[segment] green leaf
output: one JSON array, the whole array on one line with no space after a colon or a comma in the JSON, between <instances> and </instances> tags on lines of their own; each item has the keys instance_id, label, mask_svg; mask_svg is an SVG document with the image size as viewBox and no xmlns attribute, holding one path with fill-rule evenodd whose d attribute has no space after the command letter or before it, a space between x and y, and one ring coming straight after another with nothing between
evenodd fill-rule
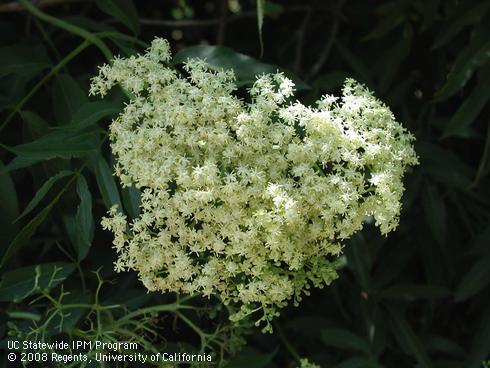
<instances>
[{"instance_id":1,"label":"green leaf","mask_svg":"<svg viewBox=\"0 0 490 368\"><path fill-rule=\"evenodd\" d=\"M38 265L19 268L5 273L0 284L0 301L11 301L18 302L27 297L35 294L44 289L49 289L55 287L63 281L75 270L75 266L69 263L60 262L56 263L49 263Z\"/></svg>"},{"instance_id":2,"label":"green leaf","mask_svg":"<svg viewBox=\"0 0 490 368\"><path fill-rule=\"evenodd\" d=\"M257 24L259 36L260 48L261 52L260 53L261 57L263 54L264 47L263 40L263 24L265 12L265 4L266 0L256 0L257 16Z\"/></svg>"},{"instance_id":3,"label":"green leaf","mask_svg":"<svg viewBox=\"0 0 490 368\"><path fill-rule=\"evenodd\" d=\"M446 297L450 295L450 291L446 288L430 285L402 284L385 288L385 289L373 292L372 293L380 297L385 298L390 298L411 301L422 298L428 298L426 299L437 298L441 298Z\"/></svg>"},{"instance_id":4,"label":"green leaf","mask_svg":"<svg viewBox=\"0 0 490 368\"><path fill-rule=\"evenodd\" d=\"M5 47L0 48L0 77L12 74L26 75L29 74L33 75L45 69L50 67L51 63L45 49L41 43L33 44L23 44Z\"/></svg>"},{"instance_id":5,"label":"green leaf","mask_svg":"<svg viewBox=\"0 0 490 368\"><path fill-rule=\"evenodd\" d=\"M56 77L53 85L52 92L53 109L56 119L60 125L65 125L69 123L77 110L82 106L88 103L88 99L84 91L77 82L70 76L66 74L61 74Z\"/></svg>"},{"instance_id":6,"label":"green leaf","mask_svg":"<svg viewBox=\"0 0 490 368\"><path fill-rule=\"evenodd\" d=\"M488 39L488 33L484 28L472 39L468 46L461 51L455 61L445 83L435 96L435 100L438 101L444 100L452 96L462 88L464 87L473 74L476 69L490 59L490 42Z\"/></svg>"},{"instance_id":7,"label":"green leaf","mask_svg":"<svg viewBox=\"0 0 490 368\"><path fill-rule=\"evenodd\" d=\"M482 290L486 288L490 283L490 252L484 256L479 258L472 266L470 269L463 277L456 288L455 293L455 301L458 302L464 301L480 292Z\"/></svg>"},{"instance_id":8,"label":"green leaf","mask_svg":"<svg viewBox=\"0 0 490 368\"><path fill-rule=\"evenodd\" d=\"M408 323L397 313L393 310L389 309L391 327L391 331L402 349L408 354L415 358L421 368L430 368L432 364L421 342Z\"/></svg>"},{"instance_id":9,"label":"green leaf","mask_svg":"<svg viewBox=\"0 0 490 368\"><path fill-rule=\"evenodd\" d=\"M425 142L418 142L416 146L416 151L420 155L421 163L420 167L422 171L443 186L457 189L466 190L471 186L474 175L474 170L464 162L452 151L446 149L441 146Z\"/></svg>"},{"instance_id":10,"label":"green leaf","mask_svg":"<svg viewBox=\"0 0 490 368\"><path fill-rule=\"evenodd\" d=\"M376 266L373 278L374 288L383 288L391 283L403 273L409 262L413 257L415 250L410 244L409 239L402 241L395 245L391 245L386 249L382 249L383 258L382 257L376 261Z\"/></svg>"},{"instance_id":11,"label":"green leaf","mask_svg":"<svg viewBox=\"0 0 490 368\"><path fill-rule=\"evenodd\" d=\"M122 198L124 205L124 207L131 218L135 218L139 216L141 203L140 194L140 190L134 186L122 188Z\"/></svg>"},{"instance_id":12,"label":"green leaf","mask_svg":"<svg viewBox=\"0 0 490 368\"><path fill-rule=\"evenodd\" d=\"M466 354L465 350L457 343L447 338L440 336L435 335L426 337L423 341L424 344L430 352L441 352L448 355L456 358L460 358L465 356Z\"/></svg>"},{"instance_id":13,"label":"green leaf","mask_svg":"<svg viewBox=\"0 0 490 368\"><path fill-rule=\"evenodd\" d=\"M138 14L132 0L96 0L96 4L99 9L105 13L113 17L118 20L129 28L133 33L138 34L140 30L140 26L138 18Z\"/></svg>"},{"instance_id":14,"label":"green leaf","mask_svg":"<svg viewBox=\"0 0 490 368\"><path fill-rule=\"evenodd\" d=\"M71 171L62 171L57 174L49 178L39 189L23 211L14 221L17 221L32 211L42 200L54 184L59 180L74 173Z\"/></svg>"},{"instance_id":15,"label":"green leaf","mask_svg":"<svg viewBox=\"0 0 490 368\"><path fill-rule=\"evenodd\" d=\"M225 366L228 368L248 368L252 367L257 368L264 368L269 366L277 352L277 349L271 353L267 354L261 353L254 349L246 347Z\"/></svg>"},{"instance_id":16,"label":"green leaf","mask_svg":"<svg viewBox=\"0 0 490 368\"><path fill-rule=\"evenodd\" d=\"M87 102L78 109L74 114L69 124L60 129L67 130L77 130L85 128L94 125L102 119L113 116L121 112L122 107L120 104L113 102L102 102Z\"/></svg>"},{"instance_id":17,"label":"green leaf","mask_svg":"<svg viewBox=\"0 0 490 368\"><path fill-rule=\"evenodd\" d=\"M433 49L438 48L451 40L455 36L460 33L463 29L469 25L479 23L482 18L486 15L490 8L490 2L485 2L477 3L476 5L468 9L468 2L462 2L460 8L456 9L452 18L442 26L436 36L432 47Z\"/></svg>"},{"instance_id":18,"label":"green leaf","mask_svg":"<svg viewBox=\"0 0 490 368\"><path fill-rule=\"evenodd\" d=\"M13 224L14 220L18 215L18 199L14 184L8 172L3 172L4 166L0 160L0 230L0 249L6 248L15 235L18 227L18 224Z\"/></svg>"},{"instance_id":19,"label":"green leaf","mask_svg":"<svg viewBox=\"0 0 490 368\"><path fill-rule=\"evenodd\" d=\"M61 158L68 159L74 157L82 157L96 150L99 145L100 135L99 131L92 129L87 130L73 131L56 131L48 134L32 142L23 144L13 147L1 146L9 150L18 156L8 164L6 170L12 170L22 168L38 162L55 158Z\"/></svg>"},{"instance_id":20,"label":"green leaf","mask_svg":"<svg viewBox=\"0 0 490 368\"><path fill-rule=\"evenodd\" d=\"M410 52L412 41L412 35L402 36L391 48L390 47L380 59L380 64L378 64L379 76L379 93L385 93L394 83L398 84L396 76L402 64L406 59Z\"/></svg>"},{"instance_id":21,"label":"green leaf","mask_svg":"<svg viewBox=\"0 0 490 368\"><path fill-rule=\"evenodd\" d=\"M236 52L229 48L221 46L198 45L184 49L176 53L173 60L175 64L183 63L189 58L196 58L205 59L212 69L216 70L225 69L233 69L239 85L250 85L254 83L257 76L266 73L274 73L282 69L276 65L267 64L260 61L249 56ZM307 84L297 77L285 71L286 76L292 79L296 86L296 90L302 90L310 88Z\"/></svg>"},{"instance_id":22,"label":"green leaf","mask_svg":"<svg viewBox=\"0 0 490 368\"><path fill-rule=\"evenodd\" d=\"M405 11L400 11L402 12L397 13L392 16L386 16L381 18L372 31L367 34L362 40L371 40L378 39L384 36L399 26L406 21L407 15Z\"/></svg>"},{"instance_id":23,"label":"green leaf","mask_svg":"<svg viewBox=\"0 0 490 368\"><path fill-rule=\"evenodd\" d=\"M29 242L30 239L33 235L39 226L44 220L49 213L54 203L53 202L46 207L35 216L29 223L24 226L8 246L7 248L2 248L3 252L0 253L0 269L4 266L5 262L12 256L13 252L22 246Z\"/></svg>"},{"instance_id":24,"label":"green leaf","mask_svg":"<svg viewBox=\"0 0 490 368\"><path fill-rule=\"evenodd\" d=\"M96 179L102 198L107 209L111 208L114 205L118 205L119 211L123 209L117 186L111 169L104 158L99 154L98 154L90 159L91 167L95 175Z\"/></svg>"},{"instance_id":25,"label":"green leaf","mask_svg":"<svg viewBox=\"0 0 490 368\"><path fill-rule=\"evenodd\" d=\"M40 116L34 112L25 110L25 111L20 112L21 117L25 124L24 124L27 133L23 140L31 139L35 139L40 137L46 134L48 130L48 123Z\"/></svg>"},{"instance_id":26,"label":"green leaf","mask_svg":"<svg viewBox=\"0 0 490 368\"><path fill-rule=\"evenodd\" d=\"M361 287L365 290L369 290L371 283L370 270L370 266L366 254L367 246L364 238L362 234L356 234L350 239L346 249L347 263L349 267L354 273Z\"/></svg>"},{"instance_id":27,"label":"green leaf","mask_svg":"<svg viewBox=\"0 0 490 368\"><path fill-rule=\"evenodd\" d=\"M482 157L478 166L477 172L474 181L475 184L477 184L483 176L487 174L490 170L490 122L487 127L487 132L484 150L483 151Z\"/></svg>"},{"instance_id":28,"label":"green leaf","mask_svg":"<svg viewBox=\"0 0 490 368\"><path fill-rule=\"evenodd\" d=\"M438 243L442 245L446 238L447 225L446 218L446 208L443 200L439 192L435 186L427 182L425 189L422 194L422 204L424 211L426 224L428 224L434 238Z\"/></svg>"},{"instance_id":29,"label":"green leaf","mask_svg":"<svg viewBox=\"0 0 490 368\"><path fill-rule=\"evenodd\" d=\"M77 193L80 199L80 204L78 207L76 217L77 239L76 243L78 259L80 261L85 258L92 244L94 233L94 224L92 210L92 197L85 179L81 174L77 181Z\"/></svg>"},{"instance_id":30,"label":"green leaf","mask_svg":"<svg viewBox=\"0 0 490 368\"><path fill-rule=\"evenodd\" d=\"M335 328L322 329L321 340L325 345L342 349L358 351L369 354L370 350L370 345L366 340L350 331L345 329Z\"/></svg>"},{"instance_id":31,"label":"green leaf","mask_svg":"<svg viewBox=\"0 0 490 368\"><path fill-rule=\"evenodd\" d=\"M442 138L446 138L452 136L462 137L464 138L473 137L475 134L470 128L473 122L485 107L490 99L490 90L489 86L490 82L490 75L487 75L487 77L480 81L456 112L452 117L445 129Z\"/></svg>"}]
</instances>

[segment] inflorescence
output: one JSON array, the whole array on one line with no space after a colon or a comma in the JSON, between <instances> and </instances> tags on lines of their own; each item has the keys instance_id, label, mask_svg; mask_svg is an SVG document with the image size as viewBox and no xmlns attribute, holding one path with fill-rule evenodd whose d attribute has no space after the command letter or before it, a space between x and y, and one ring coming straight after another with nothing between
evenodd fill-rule
<instances>
[{"instance_id":1,"label":"inflorescence","mask_svg":"<svg viewBox=\"0 0 490 368\"><path fill-rule=\"evenodd\" d=\"M386 234L397 227L401 206L400 200L404 189L402 179L407 167L418 163L412 144L414 138L395 119L391 111L364 87L351 79L346 80L341 98L324 95L313 108L292 100L295 85L281 73L260 75L249 90L249 102L237 98L233 70L214 70L202 59L188 59L181 73L168 65L171 60L168 41L156 38L145 54L115 59L112 65L104 65L93 79L90 92L103 96L117 83L135 96L110 126L111 148L116 160L115 172L124 187L134 185L141 190L141 214L131 221L114 206L102 226L114 233L114 247L119 255L114 267L117 271L136 270L145 286L152 291L215 295L225 304L240 307L231 318L237 320L259 310L268 330L270 321L291 299L296 305L311 286L322 287L335 279L342 242L360 230L367 217L372 216L381 233Z\"/></svg>"}]
</instances>

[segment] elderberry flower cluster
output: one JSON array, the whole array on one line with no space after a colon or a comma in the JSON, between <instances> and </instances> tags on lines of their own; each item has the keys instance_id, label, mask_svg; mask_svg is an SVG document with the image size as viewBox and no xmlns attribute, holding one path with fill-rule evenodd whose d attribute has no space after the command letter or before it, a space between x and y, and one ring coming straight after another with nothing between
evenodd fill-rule
<instances>
[{"instance_id":1,"label":"elderberry flower cluster","mask_svg":"<svg viewBox=\"0 0 490 368\"><path fill-rule=\"evenodd\" d=\"M171 56L167 40L155 39L145 54L115 59L112 65L102 66L92 81L91 94L105 95L117 83L135 96L110 126L111 148L116 160L115 172L124 187L134 185L141 190L141 214L131 221L114 207L101 224L114 233L114 247L119 255L114 267L117 271L136 270L143 284L151 291L214 295L227 305L240 307L232 317L236 320L259 310L268 329L270 319L291 299L296 305L311 286L322 287L334 280L343 241L361 229L366 218L372 216L383 235L391 231L398 225L403 187L402 178L408 166L417 164L417 157L412 146L413 137L394 118L392 112L363 86L350 79L345 82L342 97L325 96L313 107L291 102L295 85L281 73L258 76L246 100L237 98L233 70L214 70L201 59L188 59L181 73L168 66Z\"/></svg>"}]
</instances>

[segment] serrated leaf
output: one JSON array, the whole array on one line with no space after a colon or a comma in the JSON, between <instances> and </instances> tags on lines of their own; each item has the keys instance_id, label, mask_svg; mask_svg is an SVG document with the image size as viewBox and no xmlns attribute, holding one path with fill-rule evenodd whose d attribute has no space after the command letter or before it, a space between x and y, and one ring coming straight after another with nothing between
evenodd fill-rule
<instances>
[{"instance_id":1,"label":"serrated leaf","mask_svg":"<svg viewBox=\"0 0 490 368\"><path fill-rule=\"evenodd\" d=\"M433 366L420 340L414 332L409 324L397 313L393 310L389 310L392 335L394 335L400 346L407 354L413 356L416 360L421 368L429 368Z\"/></svg>"},{"instance_id":2,"label":"serrated leaf","mask_svg":"<svg viewBox=\"0 0 490 368\"><path fill-rule=\"evenodd\" d=\"M454 11L454 16L441 27L435 38L432 48L437 48L445 44L462 31L467 26L478 23L486 14L490 8L490 2L485 2L477 3L476 5L468 9L468 3L462 2L459 8Z\"/></svg>"},{"instance_id":3,"label":"serrated leaf","mask_svg":"<svg viewBox=\"0 0 490 368\"><path fill-rule=\"evenodd\" d=\"M69 124L61 128L63 130L78 130L86 128L95 124L102 119L110 117L115 115L121 112L122 108L120 104L113 102L108 102L104 101L102 102L88 102L83 105L74 113L72 118Z\"/></svg>"},{"instance_id":4,"label":"serrated leaf","mask_svg":"<svg viewBox=\"0 0 490 368\"><path fill-rule=\"evenodd\" d=\"M62 171L57 174L49 178L39 189L23 211L14 221L17 221L32 211L42 200L54 184L59 180L74 173L71 171Z\"/></svg>"},{"instance_id":5,"label":"serrated leaf","mask_svg":"<svg viewBox=\"0 0 490 368\"><path fill-rule=\"evenodd\" d=\"M455 293L455 301L458 302L464 301L473 296L490 285L490 253L485 256L480 258L475 262L467 273L463 277L456 288Z\"/></svg>"},{"instance_id":6,"label":"serrated leaf","mask_svg":"<svg viewBox=\"0 0 490 368\"><path fill-rule=\"evenodd\" d=\"M9 247L1 249L5 249L1 255L0 265L0 269L4 266L5 262L12 256L13 252L28 242L35 232L40 224L41 224L49 213L53 205L50 204L37 214L29 223L24 226L8 246Z\"/></svg>"},{"instance_id":7,"label":"serrated leaf","mask_svg":"<svg viewBox=\"0 0 490 368\"><path fill-rule=\"evenodd\" d=\"M484 29L479 31L479 32L468 45L458 55L448 75L446 83L443 86L438 92L435 97L435 101L442 101L452 96L465 86L468 81L472 76L475 70L490 59L490 41L488 41L488 32Z\"/></svg>"},{"instance_id":8,"label":"serrated leaf","mask_svg":"<svg viewBox=\"0 0 490 368\"><path fill-rule=\"evenodd\" d=\"M329 328L322 330L321 339L324 344L328 346L337 348L342 349L358 351L369 354L370 350L370 346L368 342L364 339L356 334L348 330L339 328Z\"/></svg>"},{"instance_id":9,"label":"serrated leaf","mask_svg":"<svg viewBox=\"0 0 490 368\"><path fill-rule=\"evenodd\" d=\"M7 171L26 167L38 162L55 158L61 158L68 159L74 157L82 157L96 150L99 144L100 136L100 131L93 129L72 131L56 131L48 134L34 141L13 147L2 146L17 155L6 167Z\"/></svg>"},{"instance_id":10,"label":"serrated leaf","mask_svg":"<svg viewBox=\"0 0 490 368\"><path fill-rule=\"evenodd\" d=\"M10 74L29 75L27 74L33 75L51 66L51 63L44 47L39 43L34 45L28 44L23 44L5 47L0 48L0 77L2 77Z\"/></svg>"},{"instance_id":11,"label":"serrated leaf","mask_svg":"<svg viewBox=\"0 0 490 368\"><path fill-rule=\"evenodd\" d=\"M80 86L77 81L73 79L70 75L65 74L61 74L56 77L53 85L52 92L53 109L56 119L60 125L67 125L72 119L76 111L80 109L80 107L89 102L85 92Z\"/></svg>"},{"instance_id":12,"label":"serrated leaf","mask_svg":"<svg viewBox=\"0 0 490 368\"><path fill-rule=\"evenodd\" d=\"M99 154L91 157L91 167L95 175L96 179L102 198L107 209L109 209L114 205L118 205L118 209L122 211L122 205L118 189L114 178L112 169L109 166L104 158Z\"/></svg>"},{"instance_id":13,"label":"serrated leaf","mask_svg":"<svg viewBox=\"0 0 490 368\"><path fill-rule=\"evenodd\" d=\"M20 112L21 117L25 124L24 127L26 127L26 133L24 137L24 140L30 139L34 139L38 138L47 133L48 129L48 123L40 116L36 113L32 111L24 111Z\"/></svg>"},{"instance_id":14,"label":"serrated leaf","mask_svg":"<svg viewBox=\"0 0 490 368\"><path fill-rule=\"evenodd\" d=\"M266 73L274 73L282 69L276 65L267 64L251 57L237 52L229 48L221 46L198 45L187 48L176 53L173 60L175 64L183 63L189 58L196 58L205 59L212 69L216 70L225 69L233 69L239 85L250 85L254 83L257 76ZM308 85L296 76L284 71L286 75L295 83L297 90L309 89Z\"/></svg>"},{"instance_id":15,"label":"serrated leaf","mask_svg":"<svg viewBox=\"0 0 490 368\"><path fill-rule=\"evenodd\" d=\"M471 186L474 173L473 169L459 158L455 153L437 145L425 142L418 142L416 146L416 152L420 154L421 170L437 182L446 187L457 188L457 189L466 190Z\"/></svg>"},{"instance_id":16,"label":"serrated leaf","mask_svg":"<svg viewBox=\"0 0 490 368\"><path fill-rule=\"evenodd\" d=\"M78 260L80 261L85 258L92 244L94 233L94 224L92 210L92 197L85 179L81 174L77 181L77 193L80 199L80 204L78 207L76 217L77 239L76 243Z\"/></svg>"},{"instance_id":17,"label":"serrated leaf","mask_svg":"<svg viewBox=\"0 0 490 368\"><path fill-rule=\"evenodd\" d=\"M113 17L118 20L125 25L136 34L139 34L140 26L138 18L138 14L132 0L96 0L96 4L99 9L105 13Z\"/></svg>"},{"instance_id":18,"label":"serrated leaf","mask_svg":"<svg viewBox=\"0 0 490 368\"><path fill-rule=\"evenodd\" d=\"M381 18L372 31L367 34L362 40L371 40L380 38L384 36L399 26L406 21L406 12L404 10L390 16L385 16Z\"/></svg>"},{"instance_id":19,"label":"serrated leaf","mask_svg":"<svg viewBox=\"0 0 490 368\"><path fill-rule=\"evenodd\" d=\"M442 139L452 136L462 137L464 138L473 137L474 133L471 129L471 125L480 113L485 107L490 99L490 88L488 88L490 81L490 77L488 77L478 83L471 93L460 106L455 114L454 114L445 128Z\"/></svg>"},{"instance_id":20,"label":"serrated leaf","mask_svg":"<svg viewBox=\"0 0 490 368\"><path fill-rule=\"evenodd\" d=\"M75 265L68 263L59 262L57 263L49 263L38 265L19 268L5 273L2 277L0 285L0 301L13 301L18 302L27 297L35 294L43 289L47 289L55 287L67 278L75 269Z\"/></svg>"}]
</instances>

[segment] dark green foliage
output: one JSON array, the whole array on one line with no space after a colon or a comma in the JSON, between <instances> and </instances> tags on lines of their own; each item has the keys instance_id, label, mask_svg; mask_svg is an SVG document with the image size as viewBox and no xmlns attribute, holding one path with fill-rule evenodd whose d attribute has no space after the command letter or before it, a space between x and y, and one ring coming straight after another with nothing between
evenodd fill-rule
<instances>
[{"instance_id":1,"label":"dark green foliage","mask_svg":"<svg viewBox=\"0 0 490 368\"><path fill-rule=\"evenodd\" d=\"M68 340L73 334L83 340L135 340L147 352L206 350L215 354L214 361L225 367L296 367L303 357L324 367L349 368L381 367L480 368L490 355L490 2L473 0L357 1L292 1L274 2L265 0L136 2L110 0L50 2L24 0L0 5L0 337L0 349L4 349L7 338L57 340ZM363 232L346 243L339 279L323 290L313 290L298 307L288 306L276 320L273 335L263 335L251 326L229 327L227 308L212 298L149 294L133 273L114 273L111 235L101 229L100 219L114 203L131 219L139 214L140 191L134 187L122 188L113 175L114 158L110 155L107 126L128 101L124 91L116 91L101 101L88 96L90 77L113 55L129 55L142 51L154 36L169 38L175 53L176 67L188 57L205 57L213 68L234 68L240 89L252 85L255 75L282 70L294 80L302 102L311 103L325 93L336 93L348 75L362 81L393 110L396 117L415 135L420 164L407 177L399 229L385 238L368 222Z\"/></svg>"}]
</instances>

